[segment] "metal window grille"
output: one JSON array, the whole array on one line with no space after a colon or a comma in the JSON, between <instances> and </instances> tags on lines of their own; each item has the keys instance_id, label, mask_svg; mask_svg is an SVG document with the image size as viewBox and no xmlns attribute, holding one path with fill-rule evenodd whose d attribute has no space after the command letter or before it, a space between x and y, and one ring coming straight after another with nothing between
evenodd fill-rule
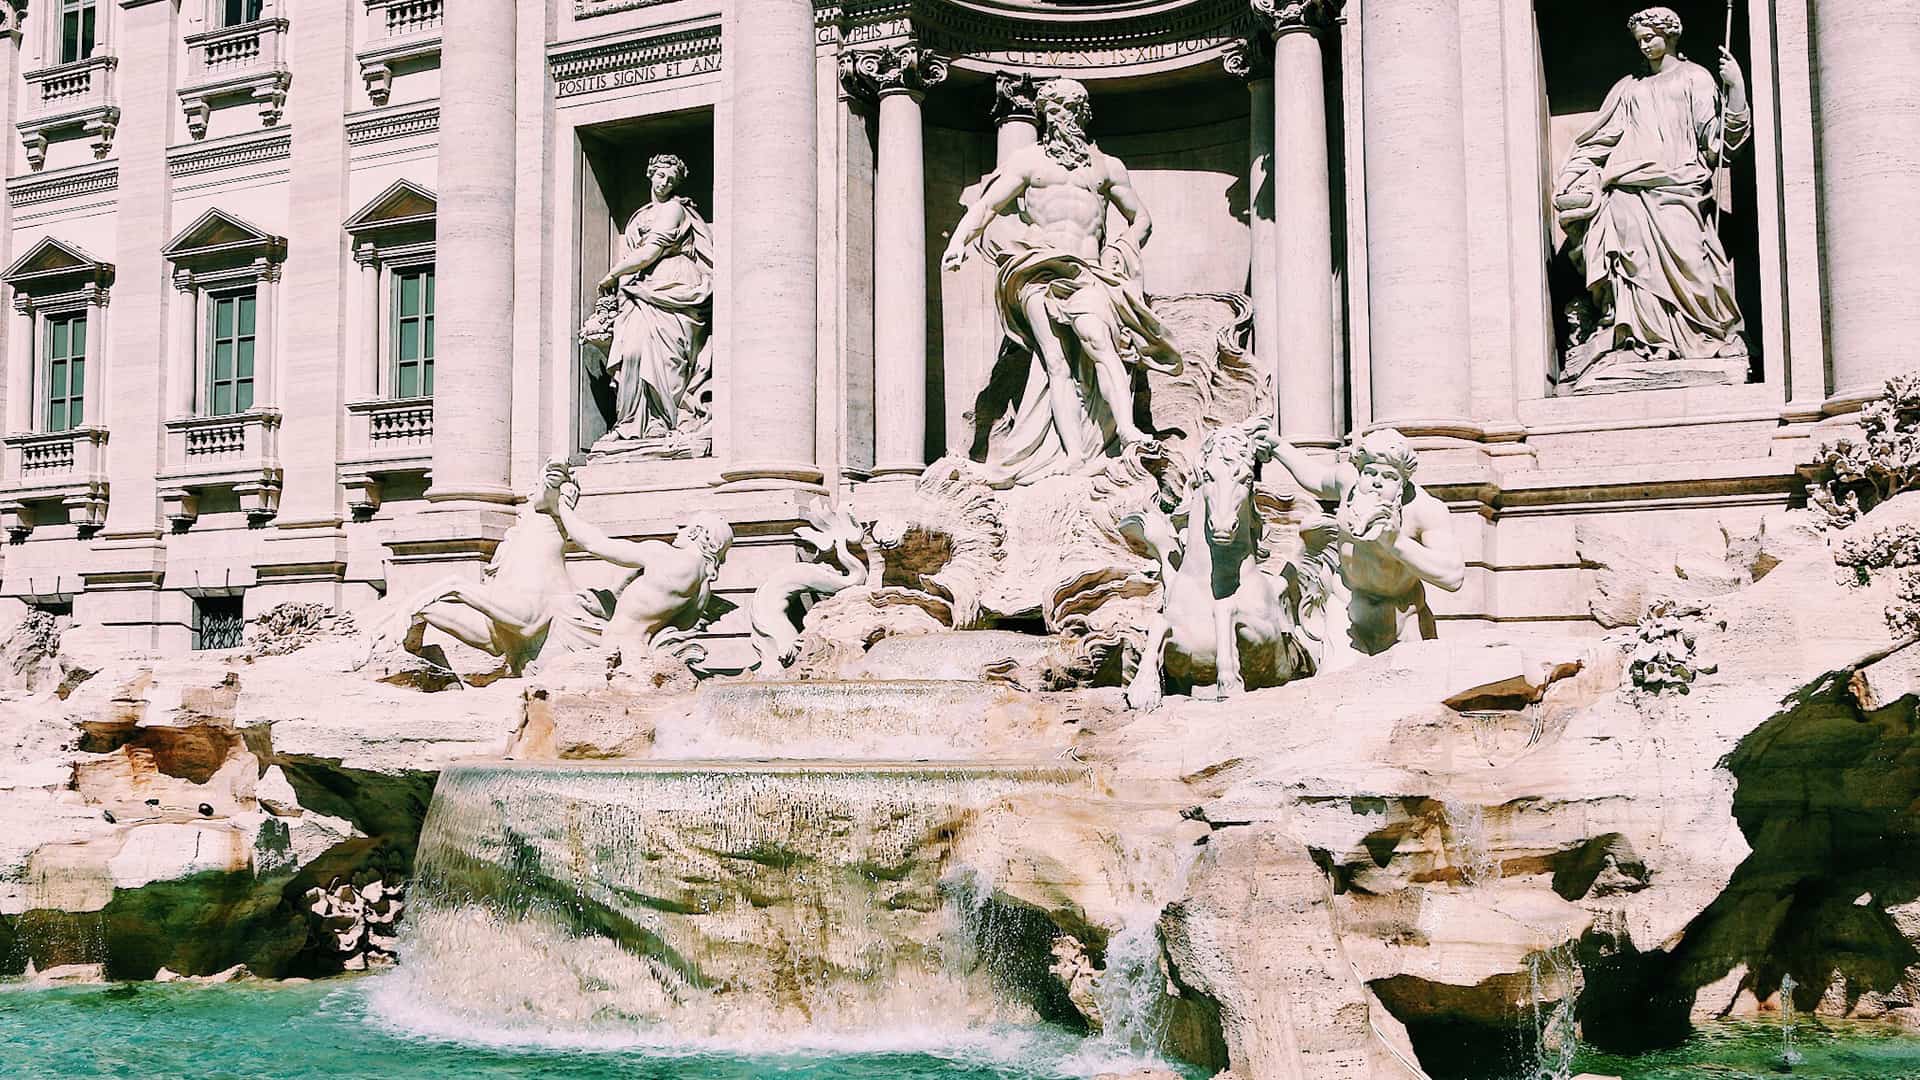
<instances>
[{"instance_id":1,"label":"metal window grille","mask_svg":"<svg viewBox=\"0 0 1920 1080\"><path fill-rule=\"evenodd\" d=\"M243 599L238 596L199 597L195 602L194 650L232 649L242 646L244 635Z\"/></svg>"}]
</instances>

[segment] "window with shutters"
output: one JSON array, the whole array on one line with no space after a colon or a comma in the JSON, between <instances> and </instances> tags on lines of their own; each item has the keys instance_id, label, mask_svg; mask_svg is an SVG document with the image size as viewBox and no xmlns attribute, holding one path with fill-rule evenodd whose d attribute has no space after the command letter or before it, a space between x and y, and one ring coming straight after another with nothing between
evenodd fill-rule
<instances>
[{"instance_id":1,"label":"window with shutters","mask_svg":"<svg viewBox=\"0 0 1920 1080\"><path fill-rule=\"evenodd\" d=\"M43 333L45 343L44 378L46 393L43 430L47 432L62 432L82 425L85 419L84 400L86 381L86 342L88 330L88 317L85 310L46 315Z\"/></svg>"},{"instance_id":2,"label":"window with shutters","mask_svg":"<svg viewBox=\"0 0 1920 1080\"><path fill-rule=\"evenodd\" d=\"M253 407L255 384L257 299L255 287L209 296L209 317L207 363L209 379L208 414L218 416L243 412Z\"/></svg>"}]
</instances>

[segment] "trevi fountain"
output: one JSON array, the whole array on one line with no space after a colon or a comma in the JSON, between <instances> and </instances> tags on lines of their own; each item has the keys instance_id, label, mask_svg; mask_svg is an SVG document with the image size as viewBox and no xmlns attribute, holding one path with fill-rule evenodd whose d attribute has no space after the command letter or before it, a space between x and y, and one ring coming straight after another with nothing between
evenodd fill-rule
<instances>
[{"instance_id":1,"label":"trevi fountain","mask_svg":"<svg viewBox=\"0 0 1920 1080\"><path fill-rule=\"evenodd\" d=\"M1920 207L1920 3L1706 0L1672 6L1542 0L461 0L8 3L6 107L23 139L9 166L0 675L0 1075L11 1077L396 1077L1468 1080L1801 1076L1920 1078L1920 336L1907 231Z\"/></svg>"}]
</instances>

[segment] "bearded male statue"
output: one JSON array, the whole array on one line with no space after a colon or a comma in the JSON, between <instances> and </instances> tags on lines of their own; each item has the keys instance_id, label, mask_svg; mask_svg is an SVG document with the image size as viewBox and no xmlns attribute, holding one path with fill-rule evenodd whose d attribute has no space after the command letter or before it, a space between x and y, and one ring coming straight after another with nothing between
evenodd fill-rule
<instances>
[{"instance_id":1,"label":"bearded male statue","mask_svg":"<svg viewBox=\"0 0 1920 1080\"><path fill-rule=\"evenodd\" d=\"M1011 409L999 419L988 440L986 480L1003 488L1058 472L1075 470L1152 438L1134 419L1133 374L1140 367L1177 375L1183 360L1145 299L1140 255L1153 226L1122 162L1102 152L1085 132L1092 113L1086 88L1072 79L1048 80L1034 95L1043 131L1039 143L1017 151L981 184L981 196L966 209L941 260L942 270L956 270L973 247L997 263L996 304L1005 334L992 383L1024 386ZM1005 242L994 240L988 226L1011 209L1025 228ZM1117 210L1126 227L1119 236L1107 237L1108 206Z\"/></svg>"},{"instance_id":2,"label":"bearded male statue","mask_svg":"<svg viewBox=\"0 0 1920 1080\"><path fill-rule=\"evenodd\" d=\"M1465 564L1451 535L1447 506L1412 482L1418 458L1407 439L1397 431L1386 427L1357 438L1347 463L1318 460L1282 439L1275 439L1274 456L1312 497L1338 503L1334 516L1310 519L1301 525L1305 549L1299 564L1303 590L1300 621L1318 670L1337 669L1359 655L1374 655L1413 635L1432 640L1438 632L1425 595L1427 584L1451 592L1464 586Z\"/></svg>"}]
</instances>

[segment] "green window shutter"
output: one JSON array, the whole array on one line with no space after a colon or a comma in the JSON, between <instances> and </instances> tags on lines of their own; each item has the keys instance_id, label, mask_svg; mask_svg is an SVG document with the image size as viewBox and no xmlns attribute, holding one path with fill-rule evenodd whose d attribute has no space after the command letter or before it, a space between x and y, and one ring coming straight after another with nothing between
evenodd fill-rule
<instances>
[{"instance_id":1,"label":"green window shutter","mask_svg":"<svg viewBox=\"0 0 1920 1080\"><path fill-rule=\"evenodd\" d=\"M210 386L209 411L210 415L226 415L251 409L254 402L257 342L256 334L257 296L254 290L213 297L209 317L208 377Z\"/></svg>"},{"instance_id":2,"label":"green window shutter","mask_svg":"<svg viewBox=\"0 0 1920 1080\"><path fill-rule=\"evenodd\" d=\"M48 316L45 325L45 430L52 432L67 431L84 423L85 356L87 317L85 312Z\"/></svg>"},{"instance_id":3,"label":"green window shutter","mask_svg":"<svg viewBox=\"0 0 1920 1080\"><path fill-rule=\"evenodd\" d=\"M434 272L431 266L402 269L394 272L389 321L393 396L402 399L432 396Z\"/></svg>"}]
</instances>

